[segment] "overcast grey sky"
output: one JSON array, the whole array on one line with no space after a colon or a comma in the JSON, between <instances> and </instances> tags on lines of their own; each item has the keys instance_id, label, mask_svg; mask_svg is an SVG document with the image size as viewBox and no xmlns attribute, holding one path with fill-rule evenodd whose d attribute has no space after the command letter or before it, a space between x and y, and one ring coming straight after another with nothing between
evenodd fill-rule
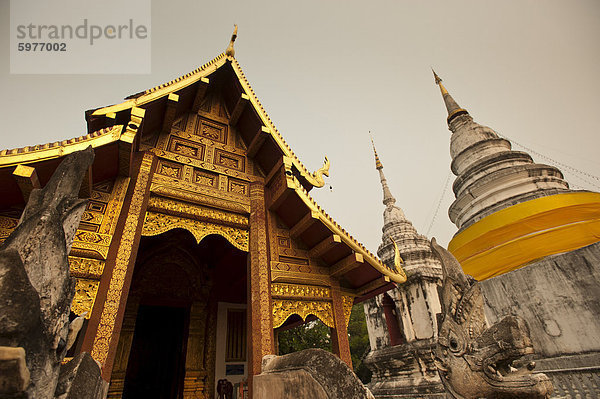
<instances>
[{"instance_id":1,"label":"overcast grey sky","mask_svg":"<svg viewBox=\"0 0 600 399\"><path fill-rule=\"evenodd\" d=\"M52 142L85 134L84 110L121 102L124 97L165 82L193 70L226 49L234 22L240 26L235 55L268 114L303 163L312 171L320 167L326 154L332 163L326 187L311 193L323 208L357 239L375 253L381 239L383 199L367 132L372 130L391 190L408 217L422 234L427 232L450 170L449 139L444 106L429 67L434 67L457 102L471 113L475 120L548 157L594 176L600 176L598 117L600 110L600 39L600 2L596 1L345 1L156 1L152 1L152 73L148 75L10 75L8 54L9 38L9 0L0 0L2 62L0 76L1 149ZM446 245L456 230L446 213L454 197L449 186L429 234ZM600 181L590 176L585 183L561 166L572 187L600 191ZM532 153L536 162L549 162Z\"/></svg>"}]
</instances>

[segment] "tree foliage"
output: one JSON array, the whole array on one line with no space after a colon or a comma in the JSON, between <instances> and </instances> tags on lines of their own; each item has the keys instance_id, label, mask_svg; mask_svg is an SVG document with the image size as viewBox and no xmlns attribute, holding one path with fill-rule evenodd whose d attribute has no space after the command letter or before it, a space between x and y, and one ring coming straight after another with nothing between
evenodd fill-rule
<instances>
[{"instance_id":1,"label":"tree foliage","mask_svg":"<svg viewBox=\"0 0 600 399\"><path fill-rule=\"evenodd\" d=\"M370 349L370 346L366 322L363 305L361 304L353 305L348 328L349 341L352 360L354 371L364 384L368 383L371 379L371 372L362 362L363 357L367 354Z\"/></svg>"},{"instance_id":2,"label":"tree foliage","mask_svg":"<svg viewBox=\"0 0 600 399\"><path fill-rule=\"evenodd\" d=\"M332 351L330 329L318 319L306 323L291 329L279 332L278 336L279 350L280 355L286 354L310 348L320 348L325 350ZM371 373L362 362L362 358L369 351L369 340L366 326L366 322L362 304L353 306L348 328L349 343L354 371L364 384L370 382L371 377Z\"/></svg>"},{"instance_id":3,"label":"tree foliage","mask_svg":"<svg viewBox=\"0 0 600 399\"><path fill-rule=\"evenodd\" d=\"M331 351L330 329L318 319L303 324L294 328L279 332L278 336L279 348L279 354L282 355L295 352L306 349L313 348L318 348Z\"/></svg>"}]
</instances>

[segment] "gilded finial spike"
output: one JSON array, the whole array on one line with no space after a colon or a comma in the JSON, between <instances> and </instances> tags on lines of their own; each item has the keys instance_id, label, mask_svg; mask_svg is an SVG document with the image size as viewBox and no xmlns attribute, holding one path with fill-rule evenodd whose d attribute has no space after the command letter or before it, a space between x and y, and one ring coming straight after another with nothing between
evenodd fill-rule
<instances>
[{"instance_id":1,"label":"gilded finial spike","mask_svg":"<svg viewBox=\"0 0 600 399\"><path fill-rule=\"evenodd\" d=\"M393 205L396 201L391 192L387 184L387 181L384 175L383 170L383 166L380 160L376 151L373 139L371 135L371 140L375 157L376 168L379 173L383 191L384 196L383 201L384 205L388 206L389 205Z\"/></svg>"},{"instance_id":2,"label":"gilded finial spike","mask_svg":"<svg viewBox=\"0 0 600 399\"><path fill-rule=\"evenodd\" d=\"M371 141L374 153L376 165L376 169L378 169L378 170L383 168L383 166L380 160L376 151L376 150L373 138L370 131L369 132Z\"/></svg>"},{"instance_id":3,"label":"gilded finial spike","mask_svg":"<svg viewBox=\"0 0 600 399\"><path fill-rule=\"evenodd\" d=\"M231 37L230 43L229 44L225 52L227 56L234 57L235 55L234 43L237 37L237 33L238 27L236 23L234 26L234 31Z\"/></svg>"},{"instance_id":4,"label":"gilded finial spike","mask_svg":"<svg viewBox=\"0 0 600 399\"><path fill-rule=\"evenodd\" d=\"M432 68L432 71L434 75L435 81L435 82L440 88L442 95L449 94L442 83L442 80Z\"/></svg>"},{"instance_id":5,"label":"gilded finial spike","mask_svg":"<svg viewBox=\"0 0 600 399\"><path fill-rule=\"evenodd\" d=\"M464 114L469 114L466 110L460 107L452 97L442 83L442 79L438 76L436 72L431 68L435 79L435 83L439 86L444 102L448 112L448 117L447 119L448 123L457 116Z\"/></svg>"},{"instance_id":6,"label":"gilded finial spike","mask_svg":"<svg viewBox=\"0 0 600 399\"><path fill-rule=\"evenodd\" d=\"M431 68L434 75L435 81L435 82L438 86L442 81L442 80L436 73L433 69L434 68Z\"/></svg>"}]
</instances>

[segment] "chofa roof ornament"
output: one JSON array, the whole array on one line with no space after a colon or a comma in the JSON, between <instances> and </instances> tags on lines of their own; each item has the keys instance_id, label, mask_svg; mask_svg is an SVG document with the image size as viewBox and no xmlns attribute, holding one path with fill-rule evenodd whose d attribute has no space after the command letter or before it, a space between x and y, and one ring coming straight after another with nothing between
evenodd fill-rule
<instances>
[{"instance_id":1,"label":"chofa roof ornament","mask_svg":"<svg viewBox=\"0 0 600 399\"><path fill-rule=\"evenodd\" d=\"M400 254L399 249L397 245L395 240L391 237L390 238L394 247L394 265L396 274L400 275L402 280L398 283L403 283L407 281L407 276L405 270L401 267L404 262Z\"/></svg>"},{"instance_id":2,"label":"chofa roof ornament","mask_svg":"<svg viewBox=\"0 0 600 399\"><path fill-rule=\"evenodd\" d=\"M316 171L305 176L308 182L312 185L317 188L322 188L325 184L324 180L323 175L329 177L330 162L326 155L325 157L323 166Z\"/></svg>"},{"instance_id":3,"label":"chofa roof ornament","mask_svg":"<svg viewBox=\"0 0 600 399\"><path fill-rule=\"evenodd\" d=\"M238 27L236 23L234 26L234 30L229 44L225 52L226 55L231 57L235 57L235 54L234 43L237 37L237 33Z\"/></svg>"}]
</instances>

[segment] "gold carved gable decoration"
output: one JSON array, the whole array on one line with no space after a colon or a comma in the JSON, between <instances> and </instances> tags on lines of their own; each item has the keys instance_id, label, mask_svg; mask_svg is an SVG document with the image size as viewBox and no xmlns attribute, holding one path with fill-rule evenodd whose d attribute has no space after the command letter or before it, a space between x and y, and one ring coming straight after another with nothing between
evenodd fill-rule
<instances>
[{"instance_id":1,"label":"gold carved gable decoration","mask_svg":"<svg viewBox=\"0 0 600 399\"><path fill-rule=\"evenodd\" d=\"M326 325L330 327L334 327L334 323L333 310L331 300L331 291L329 287L299 284L279 283L273 283L271 286L271 293L273 297L273 327L276 328L281 326L292 315L297 313L304 321L307 316L312 314L317 317Z\"/></svg>"},{"instance_id":2,"label":"gold carved gable decoration","mask_svg":"<svg viewBox=\"0 0 600 399\"><path fill-rule=\"evenodd\" d=\"M249 234L248 230L197 220L148 211L146 214L142 231L142 235L147 236L155 236L176 228L182 228L192 233L198 242L207 236L214 234L222 236L234 246L243 251L249 252Z\"/></svg>"},{"instance_id":3,"label":"gold carved gable decoration","mask_svg":"<svg viewBox=\"0 0 600 399\"><path fill-rule=\"evenodd\" d=\"M80 315L87 311L85 318L89 319L91 315L93 306L95 301L100 282L96 280L76 278L75 293L72 303L71 311L77 315Z\"/></svg>"},{"instance_id":4,"label":"gold carved gable decoration","mask_svg":"<svg viewBox=\"0 0 600 399\"><path fill-rule=\"evenodd\" d=\"M307 301L299 300L273 299L273 328L279 327L292 315L297 313L304 321L307 316L312 314L320 319L326 326L333 328L335 327L331 302L327 301Z\"/></svg>"}]
</instances>

